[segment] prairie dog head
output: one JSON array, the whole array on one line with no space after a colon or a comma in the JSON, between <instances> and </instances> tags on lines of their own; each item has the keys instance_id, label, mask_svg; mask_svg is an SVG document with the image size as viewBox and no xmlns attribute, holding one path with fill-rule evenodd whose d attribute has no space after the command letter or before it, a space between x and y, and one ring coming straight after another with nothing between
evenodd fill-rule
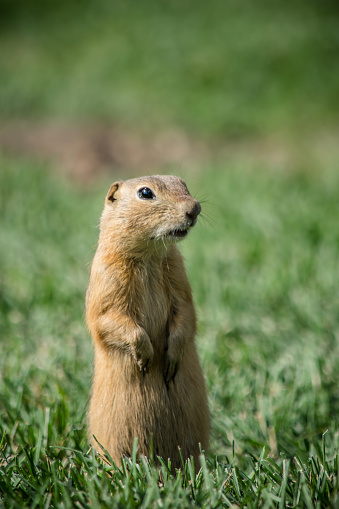
<instances>
[{"instance_id":1,"label":"prairie dog head","mask_svg":"<svg viewBox=\"0 0 339 509\"><path fill-rule=\"evenodd\" d=\"M161 243L164 247L186 237L189 231L197 222L197 218L201 211L200 203L191 196L184 181L180 177L170 176L151 176L116 182L112 184L107 195L101 221L101 232L104 237L109 236L115 244L119 243L119 248L128 251L145 251L154 249Z\"/></svg>"}]
</instances>

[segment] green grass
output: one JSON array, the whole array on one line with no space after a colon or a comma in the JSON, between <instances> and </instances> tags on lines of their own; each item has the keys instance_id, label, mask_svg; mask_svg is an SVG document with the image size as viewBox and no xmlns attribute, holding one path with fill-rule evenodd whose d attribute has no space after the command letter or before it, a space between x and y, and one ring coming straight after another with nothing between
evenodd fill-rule
<instances>
[{"instance_id":1,"label":"green grass","mask_svg":"<svg viewBox=\"0 0 339 509\"><path fill-rule=\"evenodd\" d=\"M150 460L125 459L120 470L109 460L104 464L89 447L86 429L86 412L91 383L93 351L84 322L84 297L98 233L97 226L106 190L115 177L124 178L123 172L83 188L62 179L55 169L32 159L0 156L0 508L211 507L338 507L339 501L339 229L339 156L336 143L339 78L338 65L338 7L332 0L291 2L220 0L203 1L114 0L81 1L3 0L0 21L0 129L10 121L69 122L122 127L135 133L183 128L191 138L205 139L210 148L239 137L225 153L228 159L197 165L195 174L183 174L192 193L203 201L203 216L187 241L181 244L194 294L199 319L198 346L208 386L212 424L211 443L198 466L189 462L173 477L164 462L160 473Z\"/></svg>"},{"instance_id":2,"label":"green grass","mask_svg":"<svg viewBox=\"0 0 339 509\"><path fill-rule=\"evenodd\" d=\"M212 427L211 447L198 466L189 463L173 477L164 463L160 474L150 461L125 460L121 469L111 464L103 464L89 447L86 432L86 408L90 389L92 365L92 347L84 322L84 299L89 267L98 233L97 225L106 189L114 176L86 191L62 180L46 167L27 160L1 157L0 166L1 251L0 256L0 451L0 508L40 507L193 507L228 507L234 504L243 507L336 507L339 499L339 370L339 305L338 294L339 258L338 209L339 175L337 166L322 166L320 173L309 158L306 171L295 162L293 172L278 172L268 168L257 168L243 160L229 161L228 167L208 168L194 176L185 176L192 194L202 198L204 217L182 246L196 302L199 320L198 345L208 385Z\"/></svg>"},{"instance_id":3,"label":"green grass","mask_svg":"<svg viewBox=\"0 0 339 509\"><path fill-rule=\"evenodd\" d=\"M8 0L4 2L0 34L0 64L2 75L0 82L0 109L2 118L25 117L37 118L54 116L68 120L113 122L137 130L141 128L152 131L170 126L180 127L203 136L237 136L267 134L278 131L287 136L337 127L339 75L337 70L338 36L338 7L329 0L322 2L297 0L292 2L220 0L203 1L187 0L181 2L158 0L82 1L81 6L75 1L44 2L39 0L13 2Z\"/></svg>"}]
</instances>

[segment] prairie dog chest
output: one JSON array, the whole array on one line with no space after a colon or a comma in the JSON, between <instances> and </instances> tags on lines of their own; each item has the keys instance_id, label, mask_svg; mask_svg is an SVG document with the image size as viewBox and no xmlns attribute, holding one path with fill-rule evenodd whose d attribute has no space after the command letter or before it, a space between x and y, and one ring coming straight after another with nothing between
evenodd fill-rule
<instances>
[{"instance_id":1,"label":"prairie dog chest","mask_svg":"<svg viewBox=\"0 0 339 509\"><path fill-rule=\"evenodd\" d=\"M139 301L139 315L140 325L142 325L150 336L157 336L165 331L171 308L171 293L168 283L164 277L161 267L155 266L150 263L140 268L138 276L139 280L140 291L137 297Z\"/></svg>"}]
</instances>

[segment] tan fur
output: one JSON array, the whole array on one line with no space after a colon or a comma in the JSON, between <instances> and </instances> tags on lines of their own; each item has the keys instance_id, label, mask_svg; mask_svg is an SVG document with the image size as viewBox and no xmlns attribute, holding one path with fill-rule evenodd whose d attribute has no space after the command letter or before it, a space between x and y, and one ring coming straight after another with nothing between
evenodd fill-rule
<instances>
[{"instance_id":1,"label":"tan fur","mask_svg":"<svg viewBox=\"0 0 339 509\"><path fill-rule=\"evenodd\" d=\"M98 448L93 435L108 451L118 464L122 455L131 456L134 436L138 438L138 454L149 455L152 440L154 455L172 459L173 466L180 467L179 446L184 459L193 456L198 466L199 444L206 450L208 444L209 420L205 385L195 345L196 320L191 290L186 274L182 257L175 244L179 236L169 233L181 228L188 229L193 226L201 209L199 203L191 197L182 179L172 176L154 176L113 183L108 193L102 215L98 248L93 261L87 296L87 321L95 345L95 364L93 385L89 411L89 433L94 447ZM151 189L156 197L150 200L138 197L138 192L145 187Z\"/></svg>"}]
</instances>

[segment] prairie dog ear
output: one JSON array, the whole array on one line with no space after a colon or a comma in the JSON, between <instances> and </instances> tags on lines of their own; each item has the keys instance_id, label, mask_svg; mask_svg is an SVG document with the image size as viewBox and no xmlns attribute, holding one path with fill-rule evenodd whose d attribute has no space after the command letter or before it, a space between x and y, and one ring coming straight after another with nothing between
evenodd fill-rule
<instances>
[{"instance_id":1,"label":"prairie dog ear","mask_svg":"<svg viewBox=\"0 0 339 509\"><path fill-rule=\"evenodd\" d=\"M106 203L109 204L113 203L118 197L119 193L119 190L123 182L121 181L117 181L111 185L106 197Z\"/></svg>"}]
</instances>

